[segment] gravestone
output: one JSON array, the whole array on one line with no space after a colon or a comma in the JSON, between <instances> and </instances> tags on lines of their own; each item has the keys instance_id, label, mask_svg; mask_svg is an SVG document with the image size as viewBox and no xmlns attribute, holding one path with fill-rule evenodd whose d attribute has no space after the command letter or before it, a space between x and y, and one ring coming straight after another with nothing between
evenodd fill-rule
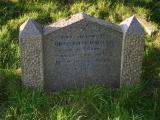
<instances>
[{"instance_id":1,"label":"gravestone","mask_svg":"<svg viewBox=\"0 0 160 120\"><path fill-rule=\"evenodd\" d=\"M53 90L63 89L78 88L84 87L90 85L100 85L108 87L117 88L123 85L133 85L140 79L141 67L143 57L144 39L144 32L142 28L137 20L135 16L133 16L128 19L124 21L119 25L113 24L109 22L99 19L90 16L83 13L79 13L68 18L47 26L42 29L39 24L29 18L20 28L20 36L19 34L20 42L21 60L22 76L22 80L26 86L38 87Z\"/></svg>"}]
</instances>

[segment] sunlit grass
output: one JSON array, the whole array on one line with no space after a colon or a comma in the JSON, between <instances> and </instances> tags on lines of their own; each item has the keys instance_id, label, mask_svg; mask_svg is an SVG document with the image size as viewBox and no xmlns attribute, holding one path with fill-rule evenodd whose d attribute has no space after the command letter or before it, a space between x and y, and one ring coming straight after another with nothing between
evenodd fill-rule
<instances>
[{"instance_id":1,"label":"sunlit grass","mask_svg":"<svg viewBox=\"0 0 160 120\"><path fill-rule=\"evenodd\" d=\"M40 0L28 0L21 2L17 0L12 0L12 2L8 1L0 1L0 10L4 12L0 12L0 119L14 120L15 119L24 120L28 119L59 120L160 120L160 54L160 35L148 36L146 34L145 41L145 46L143 68L142 77L140 83L133 87L132 88L126 87L116 90L107 89L100 86L96 86L75 90L55 92L50 92L42 90L27 88L22 85L20 78L21 72L20 67L18 34L20 25L29 17L45 25L79 12L84 12L90 15L115 23L119 23L126 18L133 15L144 16L147 20L151 20L158 28L160 24L158 21L159 17L159 2L155 2L152 0L134 0L130 1L118 0L118 2L114 0L74 0L70 1L46 0L48 1Z\"/></svg>"},{"instance_id":2,"label":"sunlit grass","mask_svg":"<svg viewBox=\"0 0 160 120\"><path fill-rule=\"evenodd\" d=\"M0 81L1 85L0 90L2 91L3 99L1 96L1 109L2 119L40 119L67 120L71 120L82 119L91 120L95 119L102 120L110 120L117 119L124 120L143 119L147 120L160 118L159 113L160 108L159 107L160 103L159 98L160 93L159 88L153 88L146 92L146 87L140 84L133 87L135 88L124 87L119 90L113 90L105 88L99 86L91 87L75 90L65 91L65 90L58 92L48 92L44 90L40 90L27 88L22 85L20 79L19 73L15 70L1 70L0 72L2 76Z\"/></svg>"}]
</instances>

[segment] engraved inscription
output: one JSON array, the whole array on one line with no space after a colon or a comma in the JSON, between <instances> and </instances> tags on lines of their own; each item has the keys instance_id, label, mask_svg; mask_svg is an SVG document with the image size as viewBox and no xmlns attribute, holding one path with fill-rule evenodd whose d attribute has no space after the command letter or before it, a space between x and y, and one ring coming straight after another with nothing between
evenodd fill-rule
<instances>
[{"instance_id":1,"label":"engraved inscription","mask_svg":"<svg viewBox=\"0 0 160 120\"><path fill-rule=\"evenodd\" d=\"M50 34L44 38L44 71L46 81L44 86L48 86L52 89L60 88L81 87L86 85L95 84L99 84L109 86L115 86L115 87L119 86L120 66L122 42L122 34L116 31L107 28L103 26L86 21L80 21L80 22L59 30ZM121 37L117 38L116 35Z\"/></svg>"}]
</instances>

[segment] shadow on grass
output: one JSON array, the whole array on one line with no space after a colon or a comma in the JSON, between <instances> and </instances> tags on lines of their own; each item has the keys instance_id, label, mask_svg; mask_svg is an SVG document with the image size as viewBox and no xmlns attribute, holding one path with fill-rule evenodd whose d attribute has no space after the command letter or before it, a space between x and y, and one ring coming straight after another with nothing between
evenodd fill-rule
<instances>
[{"instance_id":1,"label":"shadow on grass","mask_svg":"<svg viewBox=\"0 0 160 120\"><path fill-rule=\"evenodd\" d=\"M149 46L146 46L145 54L144 58L143 67L143 71L142 76L143 82L147 83L147 85L151 88L160 88L160 48L157 47L153 45Z\"/></svg>"},{"instance_id":2,"label":"shadow on grass","mask_svg":"<svg viewBox=\"0 0 160 120\"><path fill-rule=\"evenodd\" d=\"M63 120L74 120L80 118L86 120L91 120L95 119L99 120L108 119L114 119L118 118L121 120L125 120L137 118L141 118L147 120L153 119L158 120L160 117L159 113L160 109L159 107L160 103L159 99L160 97L160 90L156 89L155 83L159 78L158 74L160 69L159 58L156 57L160 55L160 50L152 47L148 47L145 56L143 71L143 76L146 82L147 80L147 86L137 86L130 88L125 87L118 90L112 90L104 88L99 86L89 87L83 89L66 91L65 90L58 92L49 92L43 91L36 89L32 89L24 87L21 83L20 76L16 70L0 70L0 89L1 93L0 100L0 107L3 120L4 119L48 119L61 120L63 117ZM142 94L143 89L148 94ZM151 89L145 89L149 87Z\"/></svg>"},{"instance_id":3,"label":"shadow on grass","mask_svg":"<svg viewBox=\"0 0 160 120\"><path fill-rule=\"evenodd\" d=\"M16 18L23 14L24 10L24 4L20 4L19 2L12 2L8 0L1 0L0 3L0 28L1 26L1 25L5 25L8 21L8 20Z\"/></svg>"},{"instance_id":4,"label":"shadow on grass","mask_svg":"<svg viewBox=\"0 0 160 120\"><path fill-rule=\"evenodd\" d=\"M147 18L148 22L149 20L153 21L159 25L160 27L160 21L159 23L160 19L160 15L159 17L160 11L160 1L158 0L148 0L150 1L146 0L132 0L127 2L127 0L125 0L126 5L140 7L144 8L148 10L149 10L149 15L148 13Z\"/></svg>"},{"instance_id":5,"label":"shadow on grass","mask_svg":"<svg viewBox=\"0 0 160 120\"><path fill-rule=\"evenodd\" d=\"M6 101L7 101L11 91L14 92L15 89L20 88L19 86L21 86L20 75L19 76L16 72L16 70L10 70L0 69L0 93L1 91L0 98L0 104L1 104Z\"/></svg>"}]
</instances>

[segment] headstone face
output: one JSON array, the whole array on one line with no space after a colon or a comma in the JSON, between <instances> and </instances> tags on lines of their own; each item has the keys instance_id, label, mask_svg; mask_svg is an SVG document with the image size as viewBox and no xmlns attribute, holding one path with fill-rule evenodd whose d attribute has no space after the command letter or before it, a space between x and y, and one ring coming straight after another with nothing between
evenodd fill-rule
<instances>
[{"instance_id":1,"label":"headstone face","mask_svg":"<svg viewBox=\"0 0 160 120\"><path fill-rule=\"evenodd\" d=\"M112 28L106 27L108 26L101 25L96 22L89 21L89 20L85 18L81 20L62 29L57 30L49 34L45 35L43 43L44 47L44 75L45 73L44 79L45 87L50 89L63 88L82 87L89 84L100 84L102 85L118 87L119 85L121 57L122 41L123 36L122 32Z\"/></svg>"},{"instance_id":2,"label":"headstone face","mask_svg":"<svg viewBox=\"0 0 160 120\"><path fill-rule=\"evenodd\" d=\"M24 44L20 44L21 51L22 71L24 77L22 77L25 85L32 86L25 83L31 83L35 81L35 87L38 86L43 85L44 88L52 90L78 88L84 87L90 85L101 85L114 88L120 87L121 83L129 85L127 79L130 81L137 81L140 76L140 68L143 55L143 38L138 39L134 38L137 44L130 44L132 40L129 34L133 35L132 32L135 34L134 29L129 29L124 22L123 25L116 25L87 15L82 13L75 15L68 19L60 21L51 25L45 27L39 37L38 37L33 33L29 35L27 33L24 29L20 32L20 43L25 42ZM128 72L128 74L124 74L129 71L134 69L138 69L139 70L137 74L132 75ZM132 59L126 59L129 53L130 58L135 58L135 66L131 67ZM131 49L138 46L135 53L133 49L133 54L130 54ZM38 29L37 23L33 22L35 27ZM31 44L32 48L31 47L26 48L27 44ZM32 65L31 65L34 59L38 60ZM23 32L25 35L24 39L22 39ZM136 80L132 78L137 75ZM28 52L27 48L29 48L31 52ZM137 51L141 53L137 56ZM127 63L129 63L129 67L126 67ZM137 58L140 62L136 63ZM29 65L30 69L27 66L23 67L25 65ZM32 36L32 38L26 37L27 36ZM22 54L25 50L26 54ZM25 62L24 58L28 58ZM32 72L34 68L36 72ZM135 83L133 82L129 82L130 84ZM41 84L39 84L41 80Z\"/></svg>"}]
</instances>

